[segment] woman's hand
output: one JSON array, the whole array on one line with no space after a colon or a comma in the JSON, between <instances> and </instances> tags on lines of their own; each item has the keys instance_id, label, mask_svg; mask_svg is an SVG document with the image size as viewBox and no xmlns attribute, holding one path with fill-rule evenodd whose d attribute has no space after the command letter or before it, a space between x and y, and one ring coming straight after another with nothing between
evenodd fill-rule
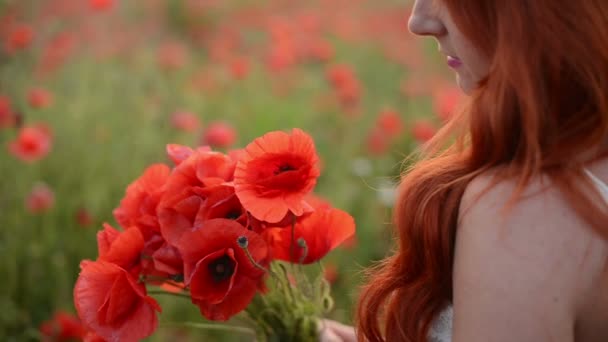
<instances>
[{"instance_id":1,"label":"woman's hand","mask_svg":"<svg viewBox=\"0 0 608 342\"><path fill-rule=\"evenodd\" d=\"M354 328L351 326L345 325L338 322L331 320L325 319L319 322L320 329L319 332L319 341L324 342L356 342L357 339Z\"/></svg>"}]
</instances>

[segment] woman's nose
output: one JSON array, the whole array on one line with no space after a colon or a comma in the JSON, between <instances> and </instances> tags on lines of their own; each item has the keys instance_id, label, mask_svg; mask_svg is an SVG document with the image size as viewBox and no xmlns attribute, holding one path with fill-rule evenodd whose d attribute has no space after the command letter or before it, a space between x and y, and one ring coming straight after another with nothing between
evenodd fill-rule
<instances>
[{"instance_id":1,"label":"woman's nose","mask_svg":"<svg viewBox=\"0 0 608 342\"><path fill-rule=\"evenodd\" d=\"M433 36L437 37L446 34L446 29L439 17L437 16L436 9L432 8L433 6L429 0L416 0L408 22L408 29L414 34L424 36Z\"/></svg>"}]
</instances>

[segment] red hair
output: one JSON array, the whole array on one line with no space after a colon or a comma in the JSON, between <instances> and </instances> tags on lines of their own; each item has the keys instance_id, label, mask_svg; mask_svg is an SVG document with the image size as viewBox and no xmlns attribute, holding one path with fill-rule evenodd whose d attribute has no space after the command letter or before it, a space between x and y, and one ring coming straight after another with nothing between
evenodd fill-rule
<instances>
[{"instance_id":1,"label":"red hair","mask_svg":"<svg viewBox=\"0 0 608 342\"><path fill-rule=\"evenodd\" d=\"M542 174L547 175L566 197L574 210L589 223L591 227L608 240L608 206L604 206L599 193L582 174L584 161L579 157L605 142L608 136L608 2L601 0L578 2L567 0L507 0L489 1L467 0L442 0L460 29L492 62L489 73L472 95L466 108L449 123L430 143L423 159L403 175L394 216L395 228L399 238L396 252L368 271L368 284L362 288L356 317L359 340L378 341L425 341L432 320L452 299L452 270L458 215L463 192L474 177L491 170L497 170L494 184L506 179L515 179L518 185L511 202L515 201L532 178ZM446 142L454 135L457 141L446 149Z\"/></svg>"}]
</instances>

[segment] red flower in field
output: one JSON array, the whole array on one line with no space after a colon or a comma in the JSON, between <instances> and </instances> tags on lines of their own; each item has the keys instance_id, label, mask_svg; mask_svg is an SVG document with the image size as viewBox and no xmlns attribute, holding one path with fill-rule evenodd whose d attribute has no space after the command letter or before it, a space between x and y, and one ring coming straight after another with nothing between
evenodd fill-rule
<instances>
[{"instance_id":1,"label":"red flower in field","mask_svg":"<svg viewBox=\"0 0 608 342\"><path fill-rule=\"evenodd\" d=\"M263 288L263 279L265 272L252 264L246 254L237 241L246 239L248 251L256 262L264 267L268 265L268 249L263 239L257 234L246 229L236 222L225 219L214 219L208 221L203 228L193 231L189 231L184 234L178 246L184 260L184 274L185 284L189 286L192 302L198 306L203 316L210 320L223 321L244 309L250 302L258 291Z\"/></svg>"},{"instance_id":2,"label":"red flower in field","mask_svg":"<svg viewBox=\"0 0 608 342\"><path fill-rule=\"evenodd\" d=\"M40 183L34 186L34 187L26 199L25 205L29 212L34 213L42 213L47 211L53 206L55 201L54 192L46 184Z\"/></svg>"},{"instance_id":3,"label":"red flower in field","mask_svg":"<svg viewBox=\"0 0 608 342\"><path fill-rule=\"evenodd\" d=\"M324 276L327 281L331 284L334 284L338 279L339 275L338 270L335 264L331 263L326 263L324 266Z\"/></svg>"},{"instance_id":4,"label":"red flower in field","mask_svg":"<svg viewBox=\"0 0 608 342\"><path fill-rule=\"evenodd\" d=\"M318 164L319 158L316 152L313 139L300 129L293 129L290 135L285 132L277 131L268 133L256 139L247 146L243 157L237 164L234 176L234 183L236 194L247 211L259 220L274 223L281 221L291 212L298 217L312 210L311 206L304 201L304 197L312 191L320 174Z\"/></svg>"},{"instance_id":5,"label":"red flower in field","mask_svg":"<svg viewBox=\"0 0 608 342\"><path fill-rule=\"evenodd\" d=\"M264 231L263 234L271 249L273 258L290 262L307 264L315 262L319 260L336 247L355 234L355 223L353 218L345 212L334 208L317 208L314 212L305 216L298 220L295 225L294 238L296 245L293 250L294 252L293 258L290 257L291 249L291 228L271 228ZM299 239L305 241L306 248L300 245Z\"/></svg>"},{"instance_id":6,"label":"red flower in field","mask_svg":"<svg viewBox=\"0 0 608 342\"><path fill-rule=\"evenodd\" d=\"M404 124L402 118L396 111L388 109L390 110L385 110L380 113L377 119L377 126L383 133L392 138L397 136L402 133L404 128Z\"/></svg>"},{"instance_id":7,"label":"red flower in field","mask_svg":"<svg viewBox=\"0 0 608 342\"><path fill-rule=\"evenodd\" d=\"M334 50L332 45L328 41L321 39L317 39L309 43L307 54L311 59L322 62L326 62L330 60L334 55Z\"/></svg>"},{"instance_id":8,"label":"red flower in field","mask_svg":"<svg viewBox=\"0 0 608 342\"><path fill-rule=\"evenodd\" d=\"M108 341L115 342L124 342L137 341L151 335L157 328L157 319L155 311L161 312L161 308L153 298L148 296L144 284L140 283L126 271L117 265L102 261L91 262L85 260L81 265L81 271L74 287L74 303L79 316L86 327Z\"/></svg>"},{"instance_id":9,"label":"red flower in field","mask_svg":"<svg viewBox=\"0 0 608 342\"><path fill-rule=\"evenodd\" d=\"M209 207L213 201L208 199L211 193L205 188L218 186L232 181L236 163L228 156L218 152L195 151L189 158L183 161L173 170L167 182L165 192L158 206L157 212L163 237L170 245L176 245L180 238L185 232L199 227L208 216ZM229 211L216 211L223 212L229 217L235 216ZM228 200L224 205L232 206Z\"/></svg>"},{"instance_id":10,"label":"red flower in field","mask_svg":"<svg viewBox=\"0 0 608 342\"><path fill-rule=\"evenodd\" d=\"M232 61L229 66L232 77L240 80L246 78L249 73L250 69L250 63L248 59L244 58L237 58Z\"/></svg>"},{"instance_id":11,"label":"red flower in field","mask_svg":"<svg viewBox=\"0 0 608 342\"><path fill-rule=\"evenodd\" d=\"M179 130L187 132L191 132L195 131L199 128L200 124L199 118L195 114L188 112L176 112L171 115L171 123L173 127Z\"/></svg>"},{"instance_id":12,"label":"red flower in field","mask_svg":"<svg viewBox=\"0 0 608 342\"><path fill-rule=\"evenodd\" d=\"M23 127L20 131L16 139L9 144L9 152L18 158L26 162L34 162L46 156L50 151L52 143L52 137L50 128L43 124L38 124L31 126Z\"/></svg>"},{"instance_id":13,"label":"red flower in field","mask_svg":"<svg viewBox=\"0 0 608 342\"><path fill-rule=\"evenodd\" d=\"M443 89L437 92L434 98L434 107L435 111L440 118L445 121L449 120L453 116L455 111L459 105L462 98L462 93L460 89L455 87L452 87Z\"/></svg>"},{"instance_id":14,"label":"red flower in field","mask_svg":"<svg viewBox=\"0 0 608 342\"><path fill-rule=\"evenodd\" d=\"M51 93L47 90L42 88L34 88L29 91L28 96L28 101L30 105L34 108L46 108L51 105L53 101L53 97Z\"/></svg>"},{"instance_id":15,"label":"red flower in field","mask_svg":"<svg viewBox=\"0 0 608 342\"><path fill-rule=\"evenodd\" d=\"M173 162L175 166L179 165L182 162L190 157L195 151L190 147L177 144L168 144L166 147L167 154ZM199 146L196 150L204 153L213 151L209 146Z\"/></svg>"},{"instance_id":16,"label":"red flower in field","mask_svg":"<svg viewBox=\"0 0 608 342\"><path fill-rule=\"evenodd\" d=\"M166 43L159 48L158 55L158 61L161 67L168 69L178 69L184 66L187 62L189 58L187 49L183 44L176 42L169 42L171 43Z\"/></svg>"},{"instance_id":17,"label":"red flower in field","mask_svg":"<svg viewBox=\"0 0 608 342\"><path fill-rule=\"evenodd\" d=\"M208 145L212 147L219 148L227 148L231 146L235 143L236 139L236 132L234 128L226 122L218 121L209 124L203 133L201 141L201 145Z\"/></svg>"},{"instance_id":18,"label":"red flower in field","mask_svg":"<svg viewBox=\"0 0 608 342\"><path fill-rule=\"evenodd\" d=\"M341 64L337 64L329 67L326 71L326 76L332 85L337 88L349 83L353 83L356 78L353 69L349 65Z\"/></svg>"},{"instance_id":19,"label":"red flower in field","mask_svg":"<svg viewBox=\"0 0 608 342\"><path fill-rule=\"evenodd\" d=\"M437 131L436 127L428 121L420 120L414 122L412 129L412 133L416 141L423 143L429 140L434 136Z\"/></svg>"},{"instance_id":20,"label":"red flower in field","mask_svg":"<svg viewBox=\"0 0 608 342\"><path fill-rule=\"evenodd\" d=\"M96 11L104 11L109 9L113 7L114 3L114 0L89 0L89 4L90 8Z\"/></svg>"},{"instance_id":21,"label":"red flower in field","mask_svg":"<svg viewBox=\"0 0 608 342\"><path fill-rule=\"evenodd\" d=\"M80 340L84 338L86 331L84 327L78 318L72 314L62 311L56 311L51 319L42 323L39 329L42 336L43 336L42 341L47 341L66 342L76 340Z\"/></svg>"},{"instance_id":22,"label":"red flower in field","mask_svg":"<svg viewBox=\"0 0 608 342\"><path fill-rule=\"evenodd\" d=\"M76 222L82 227L87 227L93 224L94 219L92 215L89 210L83 207L81 207L76 211L75 218Z\"/></svg>"},{"instance_id":23,"label":"red flower in field","mask_svg":"<svg viewBox=\"0 0 608 342\"><path fill-rule=\"evenodd\" d=\"M33 40L34 36L34 32L31 26L26 24L22 24L14 27L9 34L5 43L6 50L9 52L13 52L17 50L25 49L30 45Z\"/></svg>"},{"instance_id":24,"label":"red flower in field","mask_svg":"<svg viewBox=\"0 0 608 342\"><path fill-rule=\"evenodd\" d=\"M0 95L0 129L9 127L13 127L16 123L16 117L12 109L10 99L6 96Z\"/></svg>"},{"instance_id":25,"label":"red flower in field","mask_svg":"<svg viewBox=\"0 0 608 342\"><path fill-rule=\"evenodd\" d=\"M388 137L386 133L377 128L373 128L369 133L367 137L367 147L369 152L374 155L381 155L385 154L388 150L390 146L390 142Z\"/></svg>"},{"instance_id":26,"label":"red flower in field","mask_svg":"<svg viewBox=\"0 0 608 342\"><path fill-rule=\"evenodd\" d=\"M113 263L128 271L139 265L141 254L144 247L144 238L140 230L135 228L131 228L121 232L115 229L107 223L104 223L104 229L97 233L98 252L99 256L98 260Z\"/></svg>"},{"instance_id":27,"label":"red flower in field","mask_svg":"<svg viewBox=\"0 0 608 342\"><path fill-rule=\"evenodd\" d=\"M155 164L148 167L140 177L133 182L127 187L125 197L120 201L120 206L113 211L114 216L119 224L126 229L136 225L141 230L146 239L154 232L160 232L160 226L156 215L157 206L165 190L165 185L169 177L171 170L166 164Z\"/></svg>"}]
</instances>

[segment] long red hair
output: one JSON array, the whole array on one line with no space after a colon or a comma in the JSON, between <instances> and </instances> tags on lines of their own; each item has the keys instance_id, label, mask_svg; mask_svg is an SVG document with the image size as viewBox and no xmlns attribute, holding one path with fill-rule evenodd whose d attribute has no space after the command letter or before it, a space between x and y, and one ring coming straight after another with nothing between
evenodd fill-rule
<instances>
[{"instance_id":1,"label":"long red hair","mask_svg":"<svg viewBox=\"0 0 608 342\"><path fill-rule=\"evenodd\" d=\"M572 207L595 230L608 240L608 206L604 206L599 193L582 174L583 160L580 156L601 145L608 137L608 2L604 0L573 1L569 0L504 0L490 1L468 0L440 0L447 8L461 30L492 62L489 74L471 96L467 107L432 140L423 159L403 175L393 217L399 246L394 254L368 270L368 284L362 288L356 318L359 340L378 341L425 341L433 319L452 299L452 273L455 240L461 197L472 178L490 170L501 170L494 180L515 179L519 186L512 198L512 203L534 176L548 175L569 201ZM445 146L455 135L456 141L452 146Z\"/></svg>"}]
</instances>

